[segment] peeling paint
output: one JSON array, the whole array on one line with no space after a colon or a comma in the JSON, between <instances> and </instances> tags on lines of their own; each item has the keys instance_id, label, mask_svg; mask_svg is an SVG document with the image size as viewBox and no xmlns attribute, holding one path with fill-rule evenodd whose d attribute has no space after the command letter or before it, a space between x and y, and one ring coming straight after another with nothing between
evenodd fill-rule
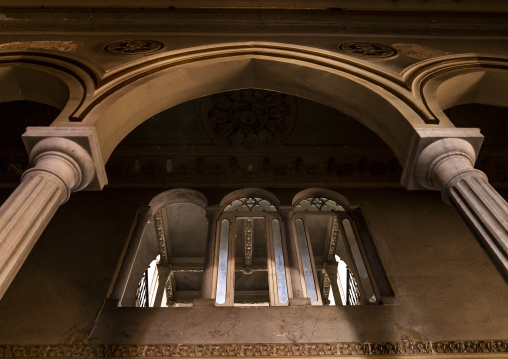
<instances>
[{"instance_id":1,"label":"peeling paint","mask_svg":"<svg viewBox=\"0 0 508 359\"><path fill-rule=\"evenodd\" d=\"M449 55L452 53L421 45L409 43L398 43L396 44L390 45L395 49L401 54L420 60L424 60L432 58L442 56Z\"/></svg>"}]
</instances>

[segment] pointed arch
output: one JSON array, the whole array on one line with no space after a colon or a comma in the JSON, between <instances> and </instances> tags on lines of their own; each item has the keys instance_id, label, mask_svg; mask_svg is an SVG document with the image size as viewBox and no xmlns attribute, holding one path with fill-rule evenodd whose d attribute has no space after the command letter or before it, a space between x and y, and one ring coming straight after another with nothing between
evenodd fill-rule
<instances>
[{"instance_id":1,"label":"pointed arch","mask_svg":"<svg viewBox=\"0 0 508 359\"><path fill-rule=\"evenodd\" d=\"M373 66L341 55L306 47L282 44L250 42L198 47L155 55L109 72L99 83L100 89L94 99L81 107L74 118L86 125L96 127L101 145L103 158L107 159L120 141L137 126L150 117L172 106L200 97L220 92L245 88L258 88L285 93L313 100L344 112L370 128L389 145L402 164L405 160L407 149L410 145L415 126L424 126L435 121L422 104L418 103L408 87L397 74L389 74Z\"/></svg>"}]
</instances>

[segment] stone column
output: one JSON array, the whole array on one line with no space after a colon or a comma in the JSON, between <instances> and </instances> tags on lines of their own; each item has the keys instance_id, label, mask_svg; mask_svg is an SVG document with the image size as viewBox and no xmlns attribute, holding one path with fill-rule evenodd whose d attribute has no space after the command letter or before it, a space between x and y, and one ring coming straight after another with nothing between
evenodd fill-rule
<instances>
[{"instance_id":1,"label":"stone column","mask_svg":"<svg viewBox=\"0 0 508 359\"><path fill-rule=\"evenodd\" d=\"M292 297L289 298L289 305L292 306L311 305L310 299L304 295L305 281L302 270L300 270L301 266L301 256L299 250L298 241L293 229L293 225L292 221L294 213L294 208L287 206L279 206L279 212L282 218L283 228L285 234L287 251L288 253L288 261L287 265L289 265L292 290Z\"/></svg>"},{"instance_id":2,"label":"stone column","mask_svg":"<svg viewBox=\"0 0 508 359\"><path fill-rule=\"evenodd\" d=\"M94 175L94 163L87 151L73 141L56 137L42 139L33 148L30 154L30 161L32 168L28 169L22 176L20 185L16 189L0 208L0 298L2 297L34 245L59 206L67 201L72 191L80 190L90 183Z\"/></svg>"},{"instance_id":3,"label":"stone column","mask_svg":"<svg viewBox=\"0 0 508 359\"><path fill-rule=\"evenodd\" d=\"M213 279L215 256L216 234L217 229L216 224L222 207L216 206L211 206L206 209L206 215L208 223L208 229L207 240L203 273L201 288L201 297L202 301L197 301L201 303L214 303L212 295L213 289Z\"/></svg>"},{"instance_id":4,"label":"stone column","mask_svg":"<svg viewBox=\"0 0 508 359\"><path fill-rule=\"evenodd\" d=\"M486 175L473 167L475 160L475 151L470 143L460 138L444 138L436 141L426 147L420 154L417 160L415 174L417 181L423 186L429 189L436 189L441 191L444 201L454 207L461 216L494 261L503 276L508 280L508 204L489 183Z\"/></svg>"},{"instance_id":5,"label":"stone column","mask_svg":"<svg viewBox=\"0 0 508 359\"><path fill-rule=\"evenodd\" d=\"M167 306L173 306L175 302L173 300L173 282L171 277L172 275L172 267L169 265L162 265L157 265L158 271L158 284L153 307L161 307L164 292L166 292L167 302Z\"/></svg>"},{"instance_id":6,"label":"stone column","mask_svg":"<svg viewBox=\"0 0 508 359\"><path fill-rule=\"evenodd\" d=\"M330 283L330 288L332 291L336 305L344 305L346 304L342 302L342 298L338 284L338 265L337 261L328 261L324 266L325 271L329 279Z\"/></svg>"}]
</instances>

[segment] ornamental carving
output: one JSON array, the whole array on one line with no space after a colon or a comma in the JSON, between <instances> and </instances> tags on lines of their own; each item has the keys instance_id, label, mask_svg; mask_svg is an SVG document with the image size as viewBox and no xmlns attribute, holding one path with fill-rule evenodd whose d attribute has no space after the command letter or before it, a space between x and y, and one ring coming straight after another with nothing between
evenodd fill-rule
<instances>
[{"instance_id":1,"label":"ornamental carving","mask_svg":"<svg viewBox=\"0 0 508 359\"><path fill-rule=\"evenodd\" d=\"M288 137L295 127L297 114L297 100L293 97L280 93L263 90L250 89L231 91L217 94L201 99L199 105L200 111L199 115L201 124L205 133L217 144L227 144L237 147L244 147L250 149L256 148L271 144L280 142Z\"/></svg>"},{"instance_id":2,"label":"ornamental carving","mask_svg":"<svg viewBox=\"0 0 508 359\"><path fill-rule=\"evenodd\" d=\"M245 274L251 274L252 270L251 265L252 267L253 245L253 230L254 232L253 222L252 218L248 217L245 223L245 241L244 245L245 249L244 261L245 265L244 270L243 270Z\"/></svg>"},{"instance_id":3,"label":"ornamental carving","mask_svg":"<svg viewBox=\"0 0 508 359\"><path fill-rule=\"evenodd\" d=\"M160 42L152 40L120 40L107 44L104 48L105 51L111 54L122 55L134 55L152 53L157 51L163 48L163 44Z\"/></svg>"},{"instance_id":4,"label":"ornamental carving","mask_svg":"<svg viewBox=\"0 0 508 359\"><path fill-rule=\"evenodd\" d=\"M154 222L156 230L157 239L159 247L159 252L161 256L160 261L161 264L166 265L169 263L168 253L166 245L166 240L164 232L164 228L163 224L162 215L160 211L157 211L154 216Z\"/></svg>"},{"instance_id":5,"label":"ornamental carving","mask_svg":"<svg viewBox=\"0 0 508 359\"><path fill-rule=\"evenodd\" d=\"M484 341L397 342L379 343L302 343L280 344L178 344L144 345L85 344L69 345L0 345L0 358L22 358L65 357L86 358L97 357L238 357L302 357L375 356L398 355L402 356L413 355L444 355L451 354L454 358L458 354L465 354L508 353L508 340L503 340Z\"/></svg>"},{"instance_id":6,"label":"ornamental carving","mask_svg":"<svg viewBox=\"0 0 508 359\"><path fill-rule=\"evenodd\" d=\"M335 253L337 245L339 233L339 229L338 218L334 215L333 222L333 223L330 240L328 255L328 260L331 261L335 260Z\"/></svg>"},{"instance_id":7,"label":"ornamental carving","mask_svg":"<svg viewBox=\"0 0 508 359\"><path fill-rule=\"evenodd\" d=\"M397 53L392 47L383 44L366 42L350 42L339 44L337 47L338 50L346 54L359 57L370 58L385 58L393 56Z\"/></svg>"}]
</instances>

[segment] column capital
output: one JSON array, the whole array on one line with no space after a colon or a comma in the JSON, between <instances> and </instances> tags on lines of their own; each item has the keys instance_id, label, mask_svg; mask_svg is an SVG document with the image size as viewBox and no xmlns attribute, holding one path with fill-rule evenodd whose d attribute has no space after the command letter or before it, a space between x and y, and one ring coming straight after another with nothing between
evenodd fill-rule
<instances>
[{"instance_id":1,"label":"column capital","mask_svg":"<svg viewBox=\"0 0 508 359\"><path fill-rule=\"evenodd\" d=\"M61 187L65 194L64 202L68 200L71 192L80 190L89 185L94 176L94 164L92 159L86 150L73 141L67 139L55 137L43 139L32 148L29 158L30 164L33 166L23 173L21 180L23 181L30 177L41 175L50 175L55 177L61 181Z\"/></svg>"},{"instance_id":2,"label":"column capital","mask_svg":"<svg viewBox=\"0 0 508 359\"><path fill-rule=\"evenodd\" d=\"M30 165L34 165L40 169L44 162L44 166L55 166L49 164L51 159L55 162L57 158L68 162L72 167L76 168L81 172L79 182L75 184L68 183L69 191L90 190L101 190L107 183L107 178L95 129L87 127L78 127L74 128L60 127L28 127L26 132L22 137L29 155L30 161ZM36 169L34 168L27 171L25 176ZM47 171L51 172L48 167Z\"/></svg>"},{"instance_id":3,"label":"column capital","mask_svg":"<svg viewBox=\"0 0 508 359\"><path fill-rule=\"evenodd\" d=\"M407 156L404 165L404 170L401 178L401 182L408 190L432 189L436 190L441 189L424 179L427 173L428 167L432 161L441 155L446 156L446 154L454 152L458 155L460 152L464 155L463 159L469 161L473 167L476 159L480 150L483 139L479 129L475 128L421 128L416 130Z\"/></svg>"},{"instance_id":4,"label":"column capital","mask_svg":"<svg viewBox=\"0 0 508 359\"><path fill-rule=\"evenodd\" d=\"M486 175L473 167L476 159L476 152L472 145L466 140L459 138L444 138L436 141L424 148L417 158L414 170L414 177L419 184L426 189L437 190L441 191L445 202L449 204L449 192L458 181L466 177L474 176L478 176L486 179Z\"/></svg>"}]
</instances>

